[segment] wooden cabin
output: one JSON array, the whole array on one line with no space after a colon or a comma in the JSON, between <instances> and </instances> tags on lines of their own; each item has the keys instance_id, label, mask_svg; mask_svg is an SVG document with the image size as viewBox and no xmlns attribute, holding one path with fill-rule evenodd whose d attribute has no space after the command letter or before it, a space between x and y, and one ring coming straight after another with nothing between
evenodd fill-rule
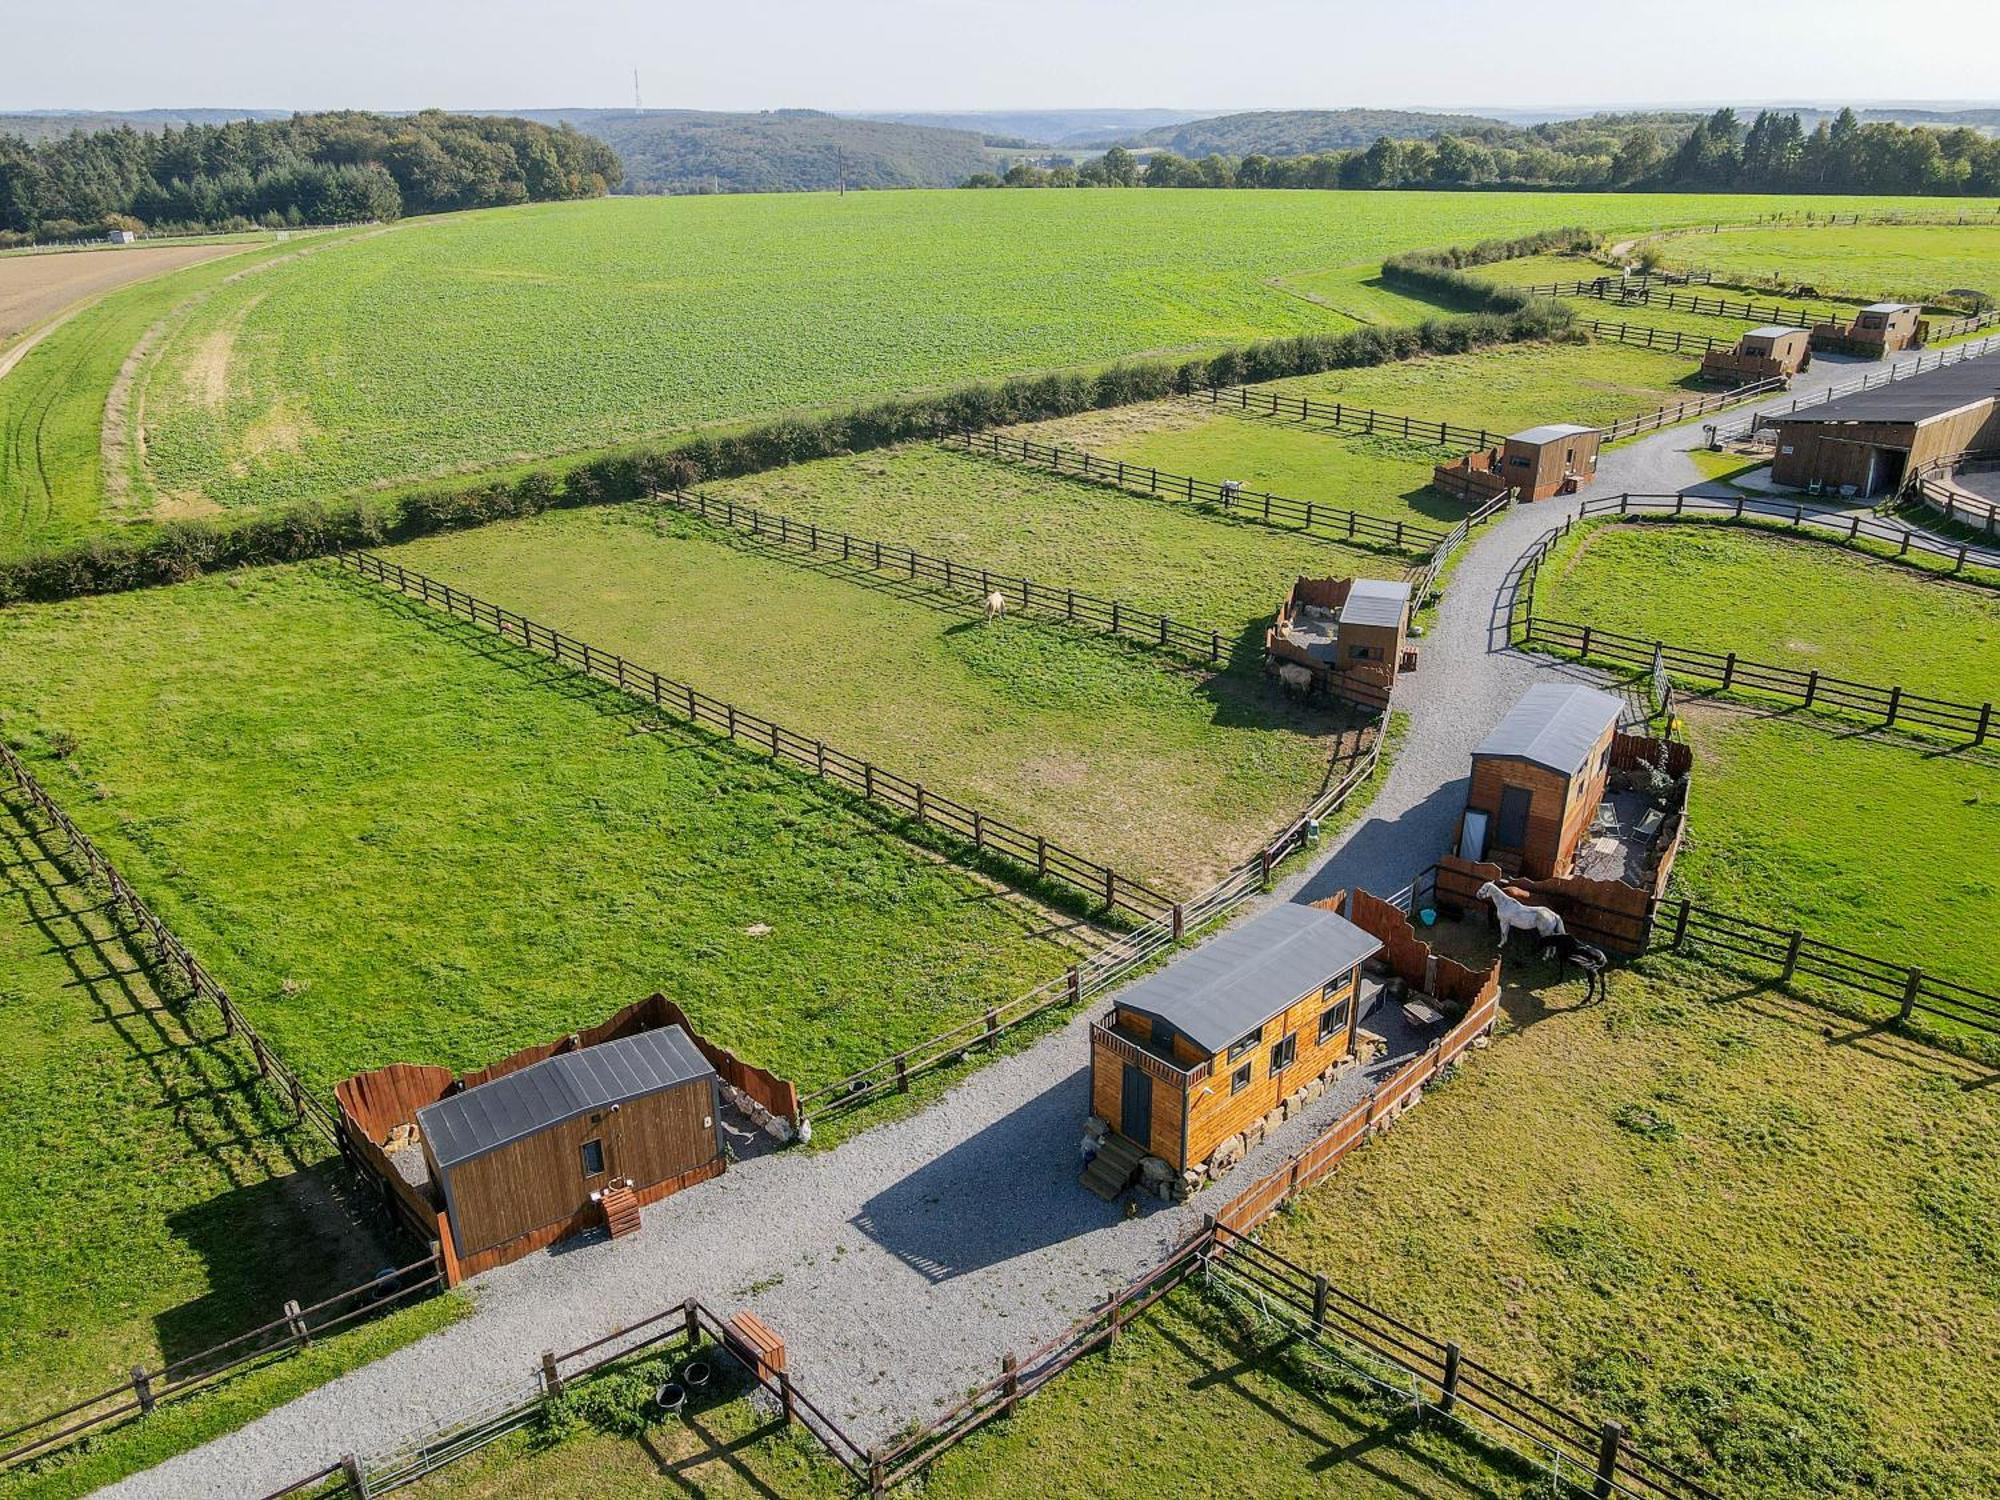
<instances>
[{"instance_id":1,"label":"wooden cabin","mask_svg":"<svg viewBox=\"0 0 2000 1500\"><path fill-rule=\"evenodd\" d=\"M1573 492L1594 479L1602 435L1599 429L1583 425L1556 423L1535 427L1508 437L1500 447L1467 453L1449 463L1434 466L1433 485L1446 493L1479 503L1511 491L1519 500L1534 501Z\"/></svg>"},{"instance_id":2,"label":"wooden cabin","mask_svg":"<svg viewBox=\"0 0 2000 1500\"><path fill-rule=\"evenodd\" d=\"M1369 579L1300 579L1265 636L1266 670L1291 683L1299 672L1304 686L1375 710L1386 706L1403 663L1413 601L1409 582Z\"/></svg>"},{"instance_id":3,"label":"wooden cabin","mask_svg":"<svg viewBox=\"0 0 2000 1500\"><path fill-rule=\"evenodd\" d=\"M1816 493L1831 491L1869 497L1893 493L1908 475L1939 459L2000 444L2000 355L1987 354L1759 422L1759 427L1777 429L1772 481Z\"/></svg>"},{"instance_id":4,"label":"wooden cabin","mask_svg":"<svg viewBox=\"0 0 2000 1500\"><path fill-rule=\"evenodd\" d=\"M600 1215L618 1232L617 1215L627 1204L635 1221L638 1205L712 1174L723 1161L718 1074L679 1025L626 1036L555 1056L449 1095L415 1112L425 1163L440 1194L457 1254L470 1258L564 1224L585 1225Z\"/></svg>"},{"instance_id":5,"label":"wooden cabin","mask_svg":"<svg viewBox=\"0 0 2000 1500\"><path fill-rule=\"evenodd\" d=\"M1805 329L1773 325L1749 331L1741 336L1733 349L1711 351L1703 357L1700 372L1702 378L1736 384L1748 384L1770 379L1790 379L1811 365L1811 334Z\"/></svg>"},{"instance_id":6,"label":"wooden cabin","mask_svg":"<svg viewBox=\"0 0 2000 1500\"><path fill-rule=\"evenodd\" d=\"M1832 322L1815 325L1810 334L1811 348L1816 352L1842 353L1877 358L1922 346L1927 341L1929 326L1917 305L1897 302L1880 302L1861 308L1849 322Z\"/></svg>"},{"instance_id":7,"label":"wooden cabin","mask_svg":"<svg viewBox=\"0 0 2000 1500\"><path fill-rule=\"evenodd\" d=\"M1111 1129L1084 1175L1084 1184L1108 1199L1123 1191L1145 1156L1161 1157L1175 1173L1207 1162L1227 1140L1281 1107L1287 1096L1350 1057L1355 1045L1361 964L1382 948L1380 941L1331 909L1286 903L1215 937L1124 992L1110 1013L1092 1025L1092 1109Z\"/></svg>"},{"instance_id":8,"label":"wooden cabin","mask_svg":"<svg viewBox=\"0 0 2000 1500\"><path fill-rule=\"evenodd\" d=\"M1604 794L1622 702L1614 695L1576 683L1543 683L1529 688L1473 752L1471 781L1455 847L1462 859L1494 862L1509 873L1544 879L1568 874Z\"/></svg>"}]
</instances>

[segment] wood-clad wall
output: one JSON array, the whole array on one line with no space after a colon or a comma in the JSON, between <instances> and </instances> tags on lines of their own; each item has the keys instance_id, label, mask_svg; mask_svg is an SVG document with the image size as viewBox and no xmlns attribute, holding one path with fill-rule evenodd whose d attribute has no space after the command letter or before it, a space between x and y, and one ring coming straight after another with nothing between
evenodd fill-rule
<instances>
[{"instance_id":1,"label":"wood-clad wall","mask_svg":"<svg viewBox=\"0 0 2000 1500\"><path fill-rule=\"evenodd\" d=\"M1180 1159L1179 1141L1167 1159L1178 1168L1205 1162L1222 1142L1275 1109L1284 1097L1349 1054L1352 1046L1356 979L1351 974L1343 987L1325 995L1317 989L1265 1024L1260 1042L1232 1065L1225 1050L1213 1056L1210 1075L1195 1087L1190 1109L1185 1159ZM1346 1023L1324 1044L1317 1038L1321 1014L1344 998L1347 1006ZM1296 1054L1293 1063L1276 1076L1270 1072L1271 1047L1287 1034L1297 1036ZM1240 1093L1231 1094L1232 1075L1247 1062L1252 1070L1250 1085Z\"/></svg>"}]
</instances>

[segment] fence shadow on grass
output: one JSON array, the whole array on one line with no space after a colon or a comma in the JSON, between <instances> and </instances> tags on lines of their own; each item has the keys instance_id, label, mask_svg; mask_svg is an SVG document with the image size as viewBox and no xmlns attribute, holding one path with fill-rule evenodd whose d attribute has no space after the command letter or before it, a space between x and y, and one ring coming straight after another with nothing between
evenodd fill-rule
<instances>
[{"instance_id":1,"label":"fence shadow on grass","mask_svg":"<svg viewBox=\"0 0 2000 1500\"><path fill-rule=\"evenodd\" d=\"M786 1496L758 1476L740 1455L745 1451L782 1437L787 1428L783 1420L773 1419L734 1439L725 1439L697 1415L684 1416L680 1425L702 1443L701 1451L675 1459L662 1452L653 1430L641 1434L636 1440L660 1477L681 1494L702 1498L712 1494L711 1480L699 1477L700 1471L716 1464L724 1465L736 1481L761 1500L787 1500Z\"/></svg>"}]
</instances>

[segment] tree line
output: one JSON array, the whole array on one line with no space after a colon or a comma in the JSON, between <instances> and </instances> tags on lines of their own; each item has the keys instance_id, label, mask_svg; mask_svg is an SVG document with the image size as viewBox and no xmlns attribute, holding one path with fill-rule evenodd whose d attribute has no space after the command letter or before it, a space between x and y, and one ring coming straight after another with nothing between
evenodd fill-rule
<instances>
[{"instance_id":1,"label":"tree line","mask_svg":"<svg viewBox=\"0 0 2000 1500\"><path fill-rule=\"evenodd\" d=\"M1701 117L1600 118L1519 129L1505 126L1414 141L1381 137L1365 149L1288 156L1212 154L1192 161L1169 152L1155 153L1142 166L1131 153L1116 147L1090 162L1016 163L1002 176L975 173L966 187L1133 186L1352 189L1484 187L1992 196L2000 193L2000 141L1969 128L1940 129L1887 122L1860 123L1850 108L1806 131L1797 115L1762 110L1746 127L1732 108Z\"/></svg>"},{"instance_id":2,"label":"tree line","mask_svg":"<svg viewBox=\"0 0 2000 1500\"><path fill-rule=\"evenodd\" d=\"M142 132L128 128L71 134L35 142L0 134L0 232L14 241L73 239L100 234L107 228L208 231L399 218L409 214L603 195L622 175L618 156L606 143L572 130L506 117L469 116L427 111L401 118L360 112L334 112Z\"/></svg>"}]
</instances>

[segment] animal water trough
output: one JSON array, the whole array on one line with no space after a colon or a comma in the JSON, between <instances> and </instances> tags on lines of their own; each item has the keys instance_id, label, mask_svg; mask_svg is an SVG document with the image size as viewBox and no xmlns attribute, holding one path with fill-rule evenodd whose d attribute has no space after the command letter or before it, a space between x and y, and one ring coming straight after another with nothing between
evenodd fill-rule
<instances>
[{"instance_id":1,"label":"animal water trough","mask_svg":"<svg viewBox=\"0 0 2000 1500\"><path fill-rule=\"evenodd\" d=\"M657 1407L664 1416L672 1416L679 1415L685 1407L687 1396L686 1388L678 1381L667 1381L658 1388L655 1398Z\"/></svg>"}]
</instances>

